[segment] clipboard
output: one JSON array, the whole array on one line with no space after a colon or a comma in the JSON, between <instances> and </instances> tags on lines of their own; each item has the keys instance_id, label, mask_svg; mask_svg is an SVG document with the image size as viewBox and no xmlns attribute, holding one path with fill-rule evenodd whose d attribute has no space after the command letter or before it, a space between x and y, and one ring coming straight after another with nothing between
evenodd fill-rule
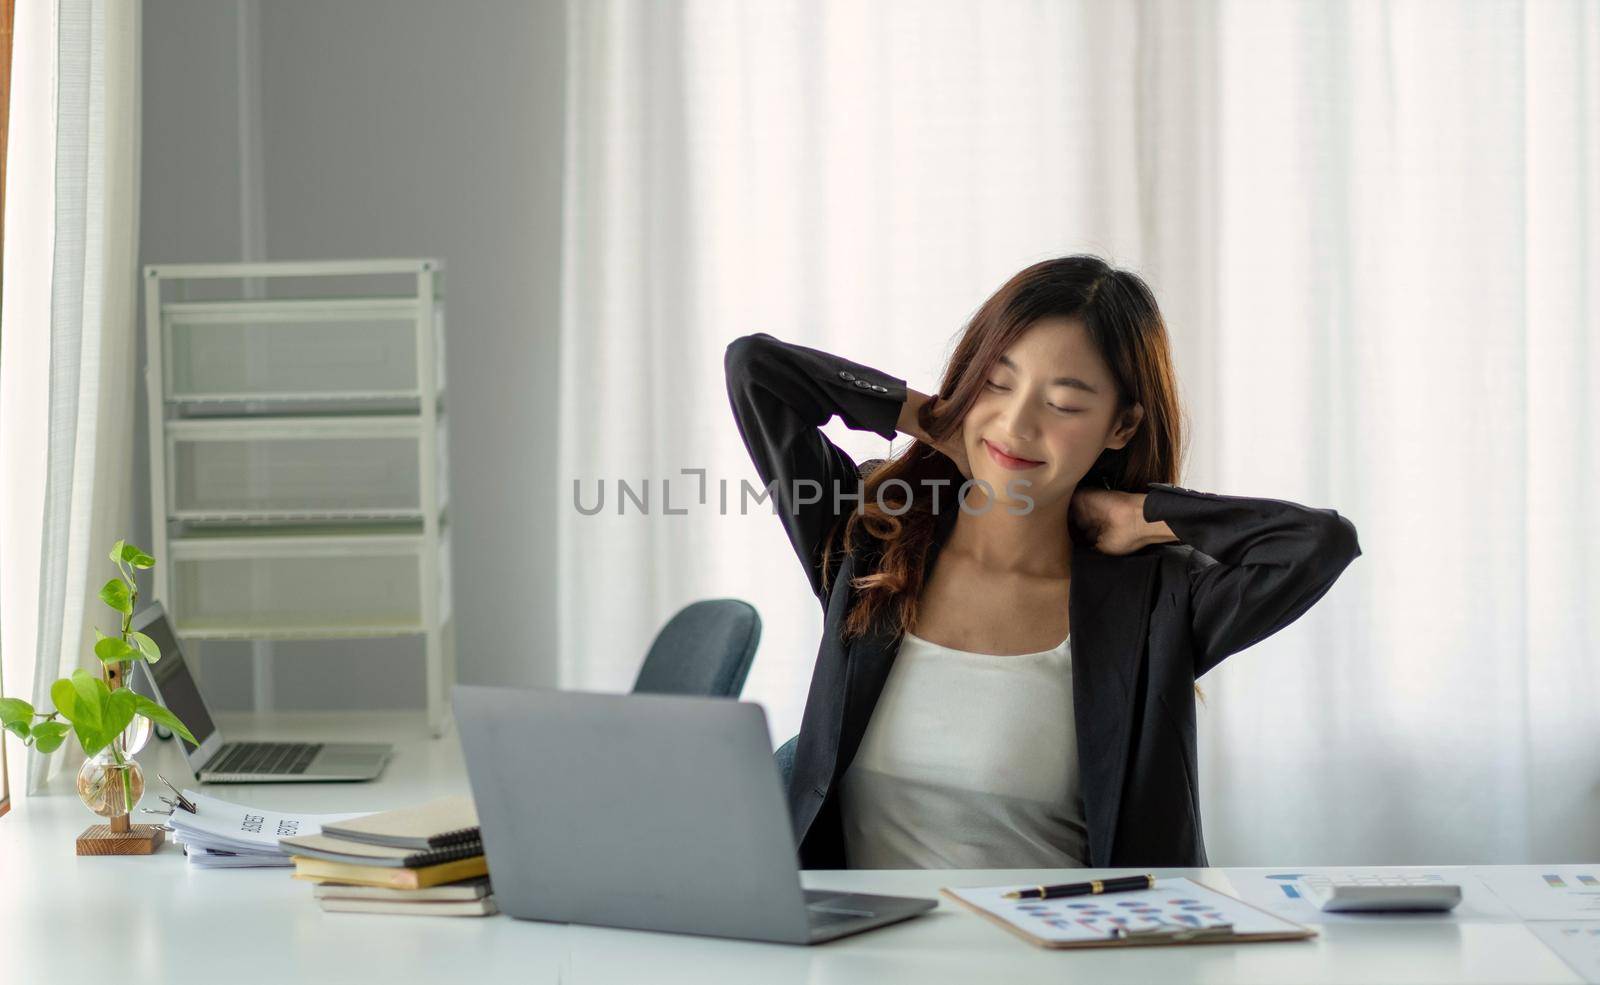
<instances>
[{"instance_id":1,"label":"clipboard","mask_svg":"<svg viewBox=\"0 0 1600 985\"><path fill-rule=\"evenodd\" d=\"M1040 948L1063 949L1295 940L1314 938L1318 932L1183 877L1160 879L1153 889L1046 900L1006 900L1002 894L1028 886L1004 886L969 888L941 887L940 894Z\"/></svg>"}]
</instances>

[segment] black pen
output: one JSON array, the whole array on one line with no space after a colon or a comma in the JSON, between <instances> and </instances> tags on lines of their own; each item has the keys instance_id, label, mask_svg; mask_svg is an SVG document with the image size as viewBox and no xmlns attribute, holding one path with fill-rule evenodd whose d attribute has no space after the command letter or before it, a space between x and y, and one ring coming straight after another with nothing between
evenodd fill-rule
<instances>
[{"instance_id":1,"label":"black pen","mask_svg":"<svg viewBox=\"0 0 1600 985\"><path fill-rule=\"evenodd\" d=\"M1084 895L1093 895L1155 888L1156 877L1152 874L1067 884L1045 885L1009 892L1003 895L1008 899L1051 899Z\"/></svg>"}]
</instances>

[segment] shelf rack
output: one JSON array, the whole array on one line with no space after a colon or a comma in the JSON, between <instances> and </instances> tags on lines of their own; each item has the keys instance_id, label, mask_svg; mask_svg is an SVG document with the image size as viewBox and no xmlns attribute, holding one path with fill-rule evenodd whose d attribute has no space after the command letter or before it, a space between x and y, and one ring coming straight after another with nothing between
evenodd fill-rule
<instances>
[{"instance_id":1,"label":"shelf rack","mask_svg":"<svg viewBox=\"0 0 1600 985\"><path fill-rule=\"evenodd\" d=\"M144 267L153 550L160 561L153 594L165 605L180 638L258 641L420 635L424 640L427 717L436 736L444 731L455 673L444 374L442 263L434 259L151 265ZM375 281L404 288L376 293L365 286ZM287 296L314 284L313 297Z\"/></svg>"}]
</instances>

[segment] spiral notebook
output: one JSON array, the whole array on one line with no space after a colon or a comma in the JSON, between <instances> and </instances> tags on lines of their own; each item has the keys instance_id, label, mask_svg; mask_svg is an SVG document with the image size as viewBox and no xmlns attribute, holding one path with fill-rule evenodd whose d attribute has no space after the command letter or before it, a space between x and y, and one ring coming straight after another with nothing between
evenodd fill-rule
<instances>
[{"instance_id":1,"label":"spiral notebook","mask_svg":"<svg viewBox=\"0 0 1600 985\"><path fill-rule=\"evenodd\" d=\"M366 866L421 868L484 854L472 798L463 795L438 799L419 806L366 815L323 826L321 834L280 838L279 847L291 855Z\"/></svg>"},{"instance_id":2,"label":"spiral notebook","mask_svg":"<svg viewBox=\"0 0 1600 985\"><path fill-rule=\"evenodd\" d=\"M437 799L418 806L387 811L363 816L322 826L323 835L369 844L402 848L429 849L478 840L480 836L475 805L470 795L457 795Z\"/></svg>"},{"instance_id":3,"label":"spiral notebook","mask_svg":"<svg viewBox=\"0 0 1600 985\"><path fill-rule=\"evenodd\" d=\"M484 854L481 840L462 842L433 849L421 849L365 844L325 835L310 835L280 839L280 846L288 855L366 866L421 868Z\"/></svg>"}]
</instances>

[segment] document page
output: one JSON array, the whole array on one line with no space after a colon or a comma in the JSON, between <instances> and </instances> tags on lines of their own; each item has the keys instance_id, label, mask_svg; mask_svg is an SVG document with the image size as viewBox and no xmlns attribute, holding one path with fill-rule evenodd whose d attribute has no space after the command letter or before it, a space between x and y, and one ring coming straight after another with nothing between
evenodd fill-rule
<instances>
[{"instance_id":1,"label":"document page","mask_svg":"<svg viewBox=\"0 0 1600 985\"><path fill-rule=\"evenodd\" d=\"M1537 922L1527 924L1528 929L1537 936L1571 967L1584 981L1593 985L1600 985L1600 921L1573 921L1569 922Z\"/></svg>"},{"instance_id":2,"label":"document page","mask_svg":"<svg viewBox=\"0 0 1600 985\"><path fill-rule=\"evenodd\" d=\"M319 834L322 824L362 816L369 812L326 814L299 814L237 804L185 789L184 795L196 805L196 814L176 809L168 822L186 844L226 851L238 850L282 854L278 842L279 838L302 834Z\"/></svg>"},{"instance_id":3,"label":"document page","mask_svg":"<svg viewBox=\"0 0 1600 985\"><path fill-rule=\"evenodd\" d=\"M1588 865L1525 866L1472 869L1523 920L1600 920L1600 864Z\"/></svg>"}]
</instances>

